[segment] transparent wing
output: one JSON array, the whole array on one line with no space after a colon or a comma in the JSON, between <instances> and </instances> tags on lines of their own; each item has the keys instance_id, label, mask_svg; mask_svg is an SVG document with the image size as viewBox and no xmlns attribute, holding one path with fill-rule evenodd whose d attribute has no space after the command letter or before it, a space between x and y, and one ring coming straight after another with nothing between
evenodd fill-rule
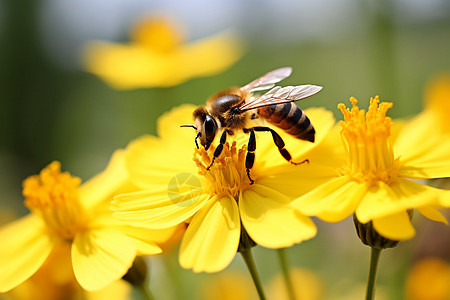
<instances>
[{"instance_id":1,"label":"transparent wing","mask_svg":"<svg viewBox=\"0 0 450 300\"><path fill-rule=\"evenodd\" d=\"M276 83L290 76L292 72L292 67L283 67L285 68L280 68L272 71L255 80L241 88L244 91L251 92L270 89L270 88L274 87Z\"/></svg>"},{"instance_id":2,"label":"transparent wing","mask_svg":"<svg viewBox=\"0 0 450 300\"><path fill-rule=\"evenodd\" d=\"M299 86L291 86L281 87L277 86L272 89L262 96L251 98L249 102L246 103L239 107L240 111L245 111L270 105L297 101L306 98L315 94L323 88L321 86L309 85L301 85Z\"/></svg>"}]
</instances>

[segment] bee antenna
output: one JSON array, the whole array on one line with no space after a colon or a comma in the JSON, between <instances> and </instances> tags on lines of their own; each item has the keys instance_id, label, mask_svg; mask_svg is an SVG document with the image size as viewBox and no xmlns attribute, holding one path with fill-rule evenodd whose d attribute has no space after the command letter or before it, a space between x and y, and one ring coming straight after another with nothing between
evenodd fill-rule
<instances>
[{"instance_id":1,"label":"bee antenna","mask_svg":"<svg viewBox=\"0 0 450 300\"><path fill-rule=\"evenodd\" d=\"M193 125L187 124L186 124L184 125L179 126L182 127L191 127L195 129L196 131L197 129L198 128Z\"/></svg>"},{"instance_id":2,"label":"bee antenna","mask_svg":"<svg viewBox=\"0 0 450 300\"><path fill-rule=\"evenodd\" d=\"M195 138L195 143L198 150L199 148L199 146L197 140L201 135L201 134L202 133L198 132Z\"/></svg>"}]
</instances>

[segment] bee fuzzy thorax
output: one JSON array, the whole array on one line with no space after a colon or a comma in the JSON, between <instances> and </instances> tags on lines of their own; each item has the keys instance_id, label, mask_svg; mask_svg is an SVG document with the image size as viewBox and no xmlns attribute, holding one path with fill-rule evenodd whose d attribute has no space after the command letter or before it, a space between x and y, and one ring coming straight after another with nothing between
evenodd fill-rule
<instances>
[{"instance_id":1,"label":"bee fuzzy thorax","mask_svg":"<svg viewBox=\"0 0 450 300\"><path fill-rule=\"evenodd\" d=\"M209 114L215 119L219 126L219 128L240 129L244 128L246 124L246 113L241 113L239 108L250 96L250 94L235 87L233 87L219 92L215 94L208 99L206 108Z\"/></svg>"}]
</instances>

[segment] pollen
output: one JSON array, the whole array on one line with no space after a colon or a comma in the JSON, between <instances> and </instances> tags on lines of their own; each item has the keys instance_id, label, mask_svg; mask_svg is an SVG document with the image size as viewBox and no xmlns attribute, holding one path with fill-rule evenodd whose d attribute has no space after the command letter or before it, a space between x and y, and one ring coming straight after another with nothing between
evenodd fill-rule
<instances>
[{"instance_id":1,"label":"pollen","mask_svg":"<svg viewBox=\"0 0 450 300\"><path fill-rule=\"evenodd\" d=\"M251 184L246 173L245 162L245 158L247 151L247 146L243 145L241 149L237 149L236 142L235 140L230 147L228 141L224 146L223 150L220 156L216 158L212 166L207 170L208 167L211 163L214 151L214 148L207 151L203 149L195 149L194 158L193 158L198 167L199 175L203 176L209 183L210 193L214 195L229 195L238 200L239 193L247 188Z\"/></svg>"},{"instance_id":2,"label":"pollen","mask_svg":"<svg viewBox=\"0 0 450 300\"><path fill-rule=\"evenodd\" d=\"M344 121L340 121L341 129L341 135L345 149L347 153L347 163L340 171L342 175L349 175L354 181L373 183L377 181L382 181L388 184L394 183L398 176L399 164L397 159L395 159L390 138L390 130L392 123L391 118L386 116L387 111L394 105L388 102L384 102L380 103L379 97L371 98L368 111L360 110L358 106L356 98L351 98L352 105L351 109L346 108L344 104L339 104L338 107L344 115Z\"/></svg>"},{"instance_id":3,"label":"pollen","mask_svg":"<svg viewBox=\"0 0 450 300\"><path fill-rule=\"evenodd\" d=\"M71 176L68 172L61 172L61 164L55 160L42 170L39 175L34 175L25 179L23 183L23 194L25 198L25 204L34 214L39 216L43 219L50 231L64 240L69 240L73 239L75 233L82 229L85 224L81 206L78 197L78 188L81 182L79 178Z\"/></svg>"}]
</instances>

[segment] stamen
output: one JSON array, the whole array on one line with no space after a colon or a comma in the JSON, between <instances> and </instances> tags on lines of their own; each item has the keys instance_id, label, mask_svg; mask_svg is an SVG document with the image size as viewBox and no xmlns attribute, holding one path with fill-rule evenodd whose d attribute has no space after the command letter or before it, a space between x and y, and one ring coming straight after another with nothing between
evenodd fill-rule
<instances>
[{"instance_id":1,"label":"stamen","mask_svg":"<svg viewBox=\"0 0 450 300\"><path fill-rule=\"evenodd\" d=\"M239 195L240 191L248 187L250 183L246 175L245 160L245 156L247 151L247 147L245 144L241 149L237 149L235 140L230 147L229 142L225 143L224 147L220 156L215 159L214 164L211 165L212 158L212 153L214 153L214 147L208 151L204 149L195 149L193 161L197 164L199 175L204 176L210 184L210 192L215 195L222 194L227 194L237 199ZM208 171L208 166L212 165L209 170Z\"/></svg>"},{"instance_id":2,"label":"stamen","mask_svg":"<svg viewBox=\"0 0 450 300\"><path fill-rule=\"evenodd\" d=\"M339 104L338 107L344 115L344 121L339 122L342 128L341 133L342 140L347 153L347 165L341 170L341 174L350 176L355 180L359 182L367 182L382 181L390 184L396 181L399 167L398 160L395 160L390 139L390 129L392 122L391 118L385 116L388 110L394 104L385 102L380 103L379 97L371 98L369 109L367 113L363 110L359 109L356 98L351 98L352 106L351 110L346 108L344 104Z\"/></svg>"},{"instance_id":3,"label":"stamen","mask_svg":"<svg viewBox=\"0 0 450 300\"><path fill-rule=\"evenodd\" d=\"M24 180L23 185L23 194L26 199L25 204L33 213L41 217L45 222L51 231L52 231L64 240L70 240L79 229L84 228L85 220L83 216L82 209L78 199L78 188L81 182L79 178L73 177L67 172L60 173L60 162L54 161L40 172L40 174L31 176Z\"/></svg>"}]
</instances>

